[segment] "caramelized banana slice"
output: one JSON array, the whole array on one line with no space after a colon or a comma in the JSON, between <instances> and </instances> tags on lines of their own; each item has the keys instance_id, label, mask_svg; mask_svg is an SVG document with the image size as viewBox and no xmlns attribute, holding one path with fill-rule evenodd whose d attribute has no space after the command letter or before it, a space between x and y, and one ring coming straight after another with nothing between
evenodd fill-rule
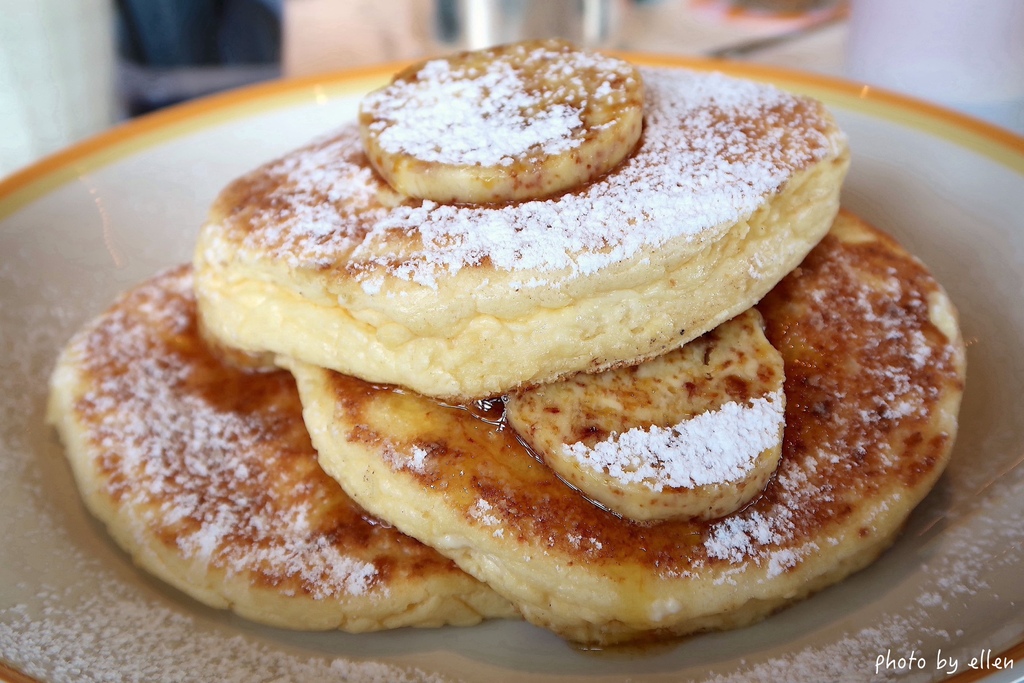
<instances>
[{"instance_id":1,"label":"caramelized banana slice","mask_svg":"<svg viewBox=\"0 0 1024 683\"><path fill-rule=\"evenodd\" d=\"M749 310L681 348L638 365L592 374L580 374L566 380L533 388L508 397L506 416L515 430L554 471L593 500L626 517L641 521L674 518L710 519L726 515L748 503L764 488L780 460L784 420L783 363L780 355L764 336L762 316L755 310Z\"/></svg>"},{"instance_id":2,"label":"caramelized banana slice","mask_svg":"<svg viewBox=\"0 0 1024 683\"><path fill-rule=\"evenodd\" d=\"M636 68L624 61L577 49L561 40L523 42L431 60L415 65L398 74L390 84L364 97L359 114L363 146L374 168L401 194L440 202L491 203L542 198L577 187L612 170L637 145L642 127L643 82Z\"/></svg>"}]
</instances>

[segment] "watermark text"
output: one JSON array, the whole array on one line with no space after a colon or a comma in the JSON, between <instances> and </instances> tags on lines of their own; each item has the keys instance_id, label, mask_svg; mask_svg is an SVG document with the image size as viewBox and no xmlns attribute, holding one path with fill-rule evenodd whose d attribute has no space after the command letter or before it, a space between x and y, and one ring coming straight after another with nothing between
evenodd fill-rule
<instances>
[{"instance_id":1,"label":"watermark text","mask_svg":"<svg viewBox=\"0 0 1024 683\"><path fill-rule=\"evenodd\" d=\"M893 652L890 648L885 654L880 654L875 658L874 669L875 675L887 672L934 671L951 675L967 670L988 671L1012 669L1015 661L1011 658L994 655L991 649L982 649L975 653L957 656L945 653L940 648L934 656L930 657L913 649L908 653Z\"/></svg>"}]
</instances>

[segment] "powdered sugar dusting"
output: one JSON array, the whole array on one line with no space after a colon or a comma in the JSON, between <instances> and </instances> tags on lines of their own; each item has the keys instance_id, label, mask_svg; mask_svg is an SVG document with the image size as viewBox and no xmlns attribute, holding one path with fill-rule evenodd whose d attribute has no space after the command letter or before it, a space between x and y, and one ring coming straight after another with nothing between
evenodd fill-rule
<instances>
[{"instance_id":1,"label":"powdered sugar dusting","mask_svg":"<svg viewBox=\"0 0 1024 683\"><path fill-rule=\"evenodd\" d=\"M507 166L532 154L557 155L580 146L586 131L581 113L591 99L601 102L614 99L615 92L606 80L588 95L577 74L585 69L631 79L632 67L624 62L593 53L554 50L543 45L528 50L522 47L505 48L512 54L470 65L457 65L446 59L429 60L411 79L401 79L365 97L362 104L362 114L375 119L368 127L383 150L395 154L404 153L423 161L455 165ZM534 89L527 84L523 71L529 70L533 80L564 84L554 89ZM517 69L509 56L522 60Z\"/></svg>"},{"instance_id":2,"label":"powdered sugar dusting","mask_svg":"<svg viewBox=\"0 0 1024 683\"><path fill-rule=\"evenodd\" d=\"M769 448L779 445L784 417L782 391L777 391L766 397L755 398L748 406L731 400L715 410L703 412L670 428L652 427L648 429L634 428L591 446L581 442L563 445L563 451L582 465L607 474L624 483L640 483L656 492L668 487L693 489L697 487L741 480L751 472L760 454Z\"/></svg>"},{"instance_id":3,"label":"powdered sugar dusting","mask_svg":"<svg viewBox=\"0 0 1024 683\"><path fill-rule=\"evenodd\" d=\"M368 174L369 162L362 154L356 125L341 130L335 140L298 151L263 171L279 188L270 192L274 200L240 225L252 254L267 254L294 267L333 264L353 270L368 293L379 293L388 278L433 288L440 279L481 263L506 271L531 271L556 285L565 278L590 274L675 239L697 239L704 232L747 216L762 204L765 195L777 191L794 172L837 151L843 139L819 107L769 86L713 74L645 69L645 124L642 146L613 172L579 190L548 199L497 206L459 206L397 198L393 205L379 199L391 191L380 177Z\"/></svg>"},{"instance_id":4,"label":"powdered sugar dusting","mask_svg":"<svg viewBox=\"0 0 1024 683\"><path fill-rule=\"evenodd\" d=\"M741 574L748 565L766 568L765 579L769 580L800 563L802 559L819 551L821 547L814 541L795 542L802 532L800 527L801 521L812 502L831 499L829 483L818 478L816 471L819 467L816 456L812 454L798 462L786 461L778 471L773 494L778 496L770 501L764 499L744 510L711 523L703 544L708 560L725 560ZM733 579L729 569L725 569L715 581L719 583L732 583ZM698 559L693 567L698 570L704 563Z\"/></svg>"},{"instance_id":5,"label":"powdered sugar dusting","mask_svg":"<svg viewBox=\"0 0 1024 683\"><path fill-rule=\"evenodd\" d=\"M826 644L801 644L786 654L743 665L736 672L707 676L709 683L773 683L780 680L811 681L868 681L897 680L926 681L937 680L949 671L933 668L940 648L947 660L960 659L960 672L978 652L957 644L964 632L954 633L935 624L957 622L964 613L977 608L979 598L993 592L985 576L995 568L1013 568L1015 560L1007 556L1006 549L1019 546L1024 539L1024 518L1018 509L1009 519L989 510L980 512L971 523L958 523L946 532L941 551L922 561L920 588L911 592L910 602L898 611L887 604L882 607L862 607L866 613L878 610L878 614L859 614L857 620L864 625L847 630ZM915 673L890 668L874 669L877 658L885 655L890 650L898 657L915 651L926 659L928 665ZM990 641L985 646L999 651L1004 645ZM935 616L941 611L955 616L940 619ZM991 558L992 564L980 561L979 557Z\"/></svg>"},{"instance_id":6,"label":"powdered sugar dusting","mask_svg":"<svg viewBox=\"0 0 1024 683\"><path fill-rule=\"evenodd\" d=\"M143 545L150 534L171 535L183 557L225 569L230 574L249 572L279 581L289 576L298 579L304 591L317 600L368 593L378 572L373 565L343 553L311 520L317 513L308 497L279 493L270 473L286 469L287 453L278 453L266 443L294 443L287 437L297 428L298 404L290 414L285 406L269 404L264 411L233 407L231 388L209 394L203 391L203 366L176 352L176 338L194 338L193 298L187 270L147 281L72 343L71 352L81 359L92 382L76 405L95 430L91 436L109 495L128 511L123 516ZM264 391L269 397L281 389L271 377L259 378L250 385L254 395Z\"/></svg>"},{"instance_id":7,"label":"powdered sugar dusting","mask_svg":"<svg viewBox=\"0 0 1024 683\"><path fill-rule=\"evenodd\" d=\"M714 526L705 544L710 557L725 559L737 564L755 554L756 545L763 546L783 540L783 536L779 532L780 520L755 511L751 515L724 518L720 523Z\"/></svg>"},{"instance_id":8,"label":"powdered sugar dusting","mask_svg":"<svg viewBox=\"0 0 1024 683\"><path fill-rule=\"evenodd\" d=\"M504 537L504 529L501 525L501 517L493 512L493 506L485 500L479 499L474 506L470 508L468 512L470 517L485 526L494 527L493 534L496 538L500 538Z\"/></svg>"},{"instance_id":9,"label":"powdered sugar dusting","mask_svg":"<svg viewBox=\"0 0 1024 683\"><path fill-rule=\"evenodd\" d=\"M301 153L288 155L274 163L266 171L277 183L268 192L263 205L252 208L251 219L261 230L244 235L243 244L250 249L258 250L270 244L280 254L290 254L295 259L323 265L332 262L358 244L358 221L372 217L378 196L389 191L362 156L358 130L353 126L317 141Z\"/></svg>"},{"instance_id":10,"label":"powdered sugar dusting","mask_svg":"<svg viewBox=\"0 0 1024 683\"><path fill-rule=\"evenodd\" d=\"M0 610L0 650L27 675L49 683L142 683L150 681L216 681L220 683L301 683L308 680L323 683L442 683L452 679L418 669L375 661L364 662L327 656L287 655L262 641L219 633L201 621L134 594L131 589L107 576L95 593L74 601L57 587L43 587L35 597L44 607L41 615L22 604Z\"/></svg>"},{"instance_id":11,"label":"powdered sugar dusting","mask_svg":"<svg viewBox=\"0 0 1024 683\"><path fill-rule=\"evenodd\" d=\"M414 445L407 450L396 448L393 444L387 443L384 448L384 454L387 461L393 468L408 470L418 474L423 474L427 472L427 460L429 455L428 451L421 447Z\"/></svg>"}]
</instances>

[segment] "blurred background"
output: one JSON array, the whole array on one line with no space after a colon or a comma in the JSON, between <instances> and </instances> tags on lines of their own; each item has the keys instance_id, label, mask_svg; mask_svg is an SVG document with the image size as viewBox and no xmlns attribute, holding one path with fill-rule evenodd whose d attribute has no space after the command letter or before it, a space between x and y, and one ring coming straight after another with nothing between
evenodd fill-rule
<instances>
[{"instance_id":1,"label":"blurred background","mask_svg":"<svg viewBox=\"0 0 1024 683\"><path fill-rule=\"evenodd\" d=\"M593 47L745 60L852 79L924 97L1024 133L1024 0L0 0L0 177L126 119L207 94L282 77L303 76L527 38L559 35Z\"/></svg>"}]
</instances>

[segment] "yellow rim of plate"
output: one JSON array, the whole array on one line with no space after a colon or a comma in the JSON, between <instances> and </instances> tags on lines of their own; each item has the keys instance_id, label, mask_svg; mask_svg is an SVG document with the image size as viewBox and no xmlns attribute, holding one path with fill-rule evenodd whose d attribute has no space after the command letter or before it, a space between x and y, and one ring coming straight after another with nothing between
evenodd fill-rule
<instances>
[{"instance_id":1,"label":"yellow rim of plate","mask_svg":"<svg viewBox=\"0 0 1024 683\"><path fill-rule=\"evenodd\" d=\"M394 63L355 70L263 83L184 103L123 123L22 169L0 182L0 220L73 179L148 148L200 130L267 111L364 93L382 84L407 63ZM636 53L616 53L641 65L721 71L730 75L773 83L781 88L815 97L833 106L873 116L937 136L993 160L1024 175L1024 137L948 109L888 91L835 78L750 63Z\"/></svg>"},{"instance_id":2,"label":"yellow rim of plate","mask_svg":"<svg viewBox=\"0 0 1024 683\"><path fill-rule=\"evenodd\" d=\"M383 84L409 62L398 62L371 67L259 84L187 102L134 119L45 158L0 181L0 221L71 180L140 151L209 127L266 111L364 93ZM835 78L751 63L627 52L615 53L635 64L714 71L770 83L784 89L820 99L827 104L893 122L940 137L989 158L1024 175L1024 138L1001 128L939 106L893 92ZM35 681L0 662L0 680ZM1017 662L1024 660L1024 640L1000 654ZM966 683L980 679L986 672L966 672L948 679L950 683Z\"/></svg>"}]
</instances>

